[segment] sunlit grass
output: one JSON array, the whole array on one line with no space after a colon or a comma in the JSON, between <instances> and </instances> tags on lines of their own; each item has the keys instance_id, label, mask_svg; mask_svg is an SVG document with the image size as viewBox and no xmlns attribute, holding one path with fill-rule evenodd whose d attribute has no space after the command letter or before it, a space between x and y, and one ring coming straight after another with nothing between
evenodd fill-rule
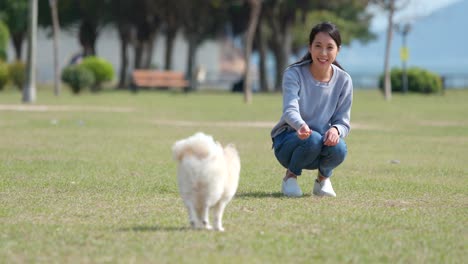
<instances>
[{"instance_id":1,"label":"sunlit grass","mask_svg":"<svg viewBox=\"0 0 468 264\"><path fill-rule=\"evenodd\" d=\"M386 102L378 91L355 91L352 118L353 129L347 140L349 154L345 163L336 170L332 179L338 197L334 199L317 199L310 195L315 172L305 172L299 181L306 196L298 199L285 198L279 192L283 170L276 161L271 150L270 125L278 120L281 109L281 96L277 94L255 94L252 105L244 104L241 94L215 93L181 93L153 91L134 94L125 91L73 96L65 90L58 99L48 90L39 90L37 102L25 111L0 109L0 263L295 263L463 263L467 254L468 136L468 90L447 91L445 95L394 95L391 102ZM170 149L174 141L200 130L213 135L223 143L234 142L240 152L242 163L241 179L237 195L227 207L225 217L225 233L191 231L188 227L187 214L179 196ZM21 105L21 95L15 91L0 92L0 106ZM47 106L41 110L36 106Z\"/></svg>"}]
</instances>

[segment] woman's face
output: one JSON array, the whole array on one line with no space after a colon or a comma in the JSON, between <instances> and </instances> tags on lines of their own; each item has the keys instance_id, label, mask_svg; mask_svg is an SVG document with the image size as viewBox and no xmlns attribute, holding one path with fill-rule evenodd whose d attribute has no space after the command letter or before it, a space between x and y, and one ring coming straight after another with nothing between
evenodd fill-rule
<instances>
[{"instance_id":1,"label":"woman's face","mask_svg":"<svg viewBox=\"0 0 468 264\"><path fill-rule=\"evenodd\" d=\"M312 43L309 47L309 51L311 55L313 62L313 67L318 67L324 70L329 69L330 66L335 60L339 51L339 47L337 46L335 41L331 38L329 34L322 32L316 34L314 39Z\"/></svg>"}]
</instances>

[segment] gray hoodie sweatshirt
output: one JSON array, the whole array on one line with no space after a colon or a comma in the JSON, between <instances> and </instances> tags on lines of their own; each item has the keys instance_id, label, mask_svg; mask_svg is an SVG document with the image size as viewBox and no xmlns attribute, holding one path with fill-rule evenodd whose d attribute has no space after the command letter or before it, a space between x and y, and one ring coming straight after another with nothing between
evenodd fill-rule
<instances>
[{"instance_id":1,"label":"gray hoodie sweatshirt","mask_svg":"<svg viewBox=\"0 0 468 264\"><path fill-rule=\"evenodd\" d=\"M352 80L349 74L332 64L333 73L332 77L328 83L320 82L314 79L309 70L310 61L306 61L289 67L284 72L282 85L283 91L283 113L279 121L274 127L271 132L272 138L286 130L298 130L305 122L313 132L317 132L323 135L330 127L334 126L338 129L340 137L343 138L349 134L350 128L350 116L353 94L353 89Z\"/></svg>"}]
</instances>

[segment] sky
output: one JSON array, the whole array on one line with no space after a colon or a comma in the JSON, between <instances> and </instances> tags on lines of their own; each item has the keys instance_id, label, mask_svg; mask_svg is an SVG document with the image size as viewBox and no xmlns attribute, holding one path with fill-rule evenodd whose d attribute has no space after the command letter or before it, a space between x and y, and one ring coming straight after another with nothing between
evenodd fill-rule
<instances>
[{"instance_id":1,"label":"sky","mask_svg":"<svg viewBox=\"0 0 468 264\"><path fill-rule=\"evenodd\" d=\"M457 2L463 1L465 0L400 0L396 1L401 3L405 1L409 1L408 6L395 14L395 22L411 22L421 17L429 15L437 10L445 7ZM372 13L377 12L374 18L371 26L373 31L382 31L386 29L387 23L387 18L385 14L378 10L370 9Z\"/></svg>"}]
</instances>

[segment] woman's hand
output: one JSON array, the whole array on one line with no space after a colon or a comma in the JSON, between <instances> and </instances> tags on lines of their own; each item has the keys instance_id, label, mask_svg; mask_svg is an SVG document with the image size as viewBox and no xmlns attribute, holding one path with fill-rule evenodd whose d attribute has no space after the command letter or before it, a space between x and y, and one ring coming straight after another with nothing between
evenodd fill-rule
<instances>
[{"instance_id":1,"label":"woman's hand","mask_svg":"<svg viewBox=\"0 0 468 264\"><path fill-rule=\"evenodd\" d=\"M332 127L325 133L324 138L324 145L327 146L334 146L338 144L340 139L339 133L337 128L336 127Z\"/></svg>"},{"instance_id":2,"label":"woman's hand","mask_svg":"<svg viewBox=\"0 0 468 264\"><path fill-rule=\"evenodd\" d=\"M307 139L310 136L312 132L310 129L307 124L303 124L299 129L298 131L297 129L297 134L300 139L303 140Z\"/></svg>"}]
</instances>

